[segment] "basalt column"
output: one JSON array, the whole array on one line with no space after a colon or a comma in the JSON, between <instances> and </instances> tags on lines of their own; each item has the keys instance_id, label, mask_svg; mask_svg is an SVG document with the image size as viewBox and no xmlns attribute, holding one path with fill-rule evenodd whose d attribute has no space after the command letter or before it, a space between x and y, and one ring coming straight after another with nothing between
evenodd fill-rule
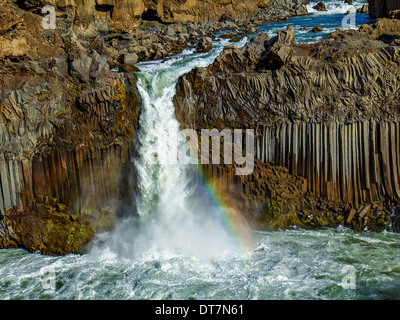
<instances>
[{"instance_id":1,"label":"basalt column","mask_svg":"<svg viewBox=\"0 0 400 320\"><path fill-rule=\"evenodd\" d=\"M318 196L326 197L330 200L352 203L357 206L363 203L378 202L388 198L399 199L400 195L399 183L400 143L400 131L399 122L391 122L370 120L345 124L339 122L321 123L284 122L273 126L264 126L258 129L259 136L256 141L256 155L257 159L288 168L290 174L304 177L307 181L307 190Z\"/></svg>"},{"instance_id":2,"label":"basalt column","mask_svg":"<svg viewBox=\"0 0 400 320\"><path fill-rule=\"evenodd\" d=\"M23 89L16 88L6 92L2 104L1 143L0 174L0 247L22 247L34 252L55 255L85 251L96 232L111 228L119 215L135 214L135 174L132 160L135 155L135 143L137 124L141 105L140 96L136 87L136 79L132 74L110 73L108 78L101 84L87 85L80 86L64 82L64 88L59 92L60 85L57 79L44 83L38 101L33 88L30 95L23 94ZM26 83L26 88L33 79L28 79Z\"/></svg>"},{"instance_id":3,"label":"basalt column","mask_svg":"<svg viewBox=\"0 0 400 320\"><path fill-rule=\"evenodd\" d=\"M242 48L227 46L208 68L195 68L179 79L174 100L178 120L184 128L206 129L255 129L255 169L251 177L234 177L239 190L236 199L243 197L246 204L243 210L260 221L264 220L281 227L287 227L291 224L303 226L322 226L342 224L356 228L382 229L390 224L389 220L397 213L400 197L399 153L400 143L400 103L399 99L400 87L399 77L400 53L397 43L400 29L400 20L382 19L371 25L362 25L359 30L337 31L330 35L331 40L313 44L296 44L292 27L278 33L271 39L261 32ZM213 180L220 171L224 177L230 169L225 165L223 170L206 170ZM287 212L293 212L292 217L284 223L283 218Z\"/></svg>"}]
</instances>

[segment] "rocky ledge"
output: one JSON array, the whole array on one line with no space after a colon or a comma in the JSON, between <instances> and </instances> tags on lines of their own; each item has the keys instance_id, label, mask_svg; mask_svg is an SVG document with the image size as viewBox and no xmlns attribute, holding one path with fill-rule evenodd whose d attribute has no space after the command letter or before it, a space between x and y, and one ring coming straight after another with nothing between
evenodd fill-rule
<instances>
[{"instance_id":1,"label":"rocky ledge","mask_svg":"<svg viewBox=\"0 0 400 320\"><path fill-rule=\"evenodd\" d=\"M382 230L389 227L399 231L398 217L400 194L399 172L400 168L400 94L400 51L399 46L400 20L381 19L371 25L363 25L357 30L338 31L330 35L330 40L313 44L296 44L292 28L280 32L270 40L266 34L259 34L243 47L227 46L211 65L205 68L196 68L179 79L174 100L177 116L183 128L254 129L256 133L255 142L255 170L250 176L234 176L233 165L204 165L202 169L209 179L222 179L231 193L239 200L237 204L255 226L265 228L287 228L293 226L312 228L342 225L357 229Z\"/></svg>"}]
</instances>

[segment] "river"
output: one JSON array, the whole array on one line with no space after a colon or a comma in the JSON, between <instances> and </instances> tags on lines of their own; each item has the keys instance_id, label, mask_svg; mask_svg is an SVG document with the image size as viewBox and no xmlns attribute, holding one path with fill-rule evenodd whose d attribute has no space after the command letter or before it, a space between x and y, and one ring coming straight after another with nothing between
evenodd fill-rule
<instances>
[{"instance_id":1,"label":"river","mask_svg":"<svg viewBox=\"0 0 400 320\"><path fill-rule=\"evenodd\" d=\"M20 249L0 250L0 299L375 299L400 298L400 235L389 232L355 232L345 228L317 230L294 230L267 232L247 230L240 235L232 231L222 212L224 208L213 200L209 190L198 180L189 165L172 163L176 153L179 124L175 118L172 100L178 78L196 66L208 66L227 43L227 39L214 42L213 49L207 53L195 54L193 48L165 61L152 61L139 64L138 85L143 101L139 137L140 146L139 155L135 161L138 172L138 184L140 195L138 199L138 218L128 218L118 222L113 231L98 235L92 248L87 254L56 257L45 256ZM366 2L356 0L352 6L339 1L327 1L328 12L316 12L312 8L314 1L307 6L312 16L295 17L285 21L269 23L257 28L272 36L289 25L293 26L298 43L317 41L340 26L347 10L353 11ZM368 16L357 14L354 27L369 21ZM308 32L315 24L324 28L322 33ZM238 45L245 44L244 38Z\"/></svg>"}]
</instances>

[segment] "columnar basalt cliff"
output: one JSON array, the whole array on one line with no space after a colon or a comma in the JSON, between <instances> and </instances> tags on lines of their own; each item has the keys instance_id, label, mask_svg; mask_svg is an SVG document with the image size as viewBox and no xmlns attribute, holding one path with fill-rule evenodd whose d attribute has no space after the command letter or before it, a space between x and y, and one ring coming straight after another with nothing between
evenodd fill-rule
<instances>
[{"instance_id":1,"label":"columnar basalt cliff","mask_svg":"<svg viewBox=\"0 0 400 320\"><path fill-rule=\"evenodd\" d=\"M265 34L260 34L240 50L233 46L227 46L213 64L206 68L196 68L179 79L175 101L177 116L183 127L200 128L254 128L256 132L256 168L253 175L236 179L239 196L243 198L245 211L251 212L255 224L282 227L293 225L312 227L343 224L356 228L382 229L390 224L390 215L395 216L400 197L400 156L399 96L400 90L400 54L398 43L400 20L381 19L372 26L364 25L358 30L336 32L331 35L332 40L314 44L295 44L293 30L280 31L272 40ZM229 175L231 168L221 166L220 171ZM269 170L275 170L271 177L263 173ZM272 176L280 176L284 178L273 180ZM215 171L205 168L212 176Z\"/></svg>"},{"instance_id":2,"label":"columnar basalt cliff","mask_svg":"<svg viewBox=\"0 0 400 320\"><path fill-rule=\"evenodd\" d=\"M398 0L368 0L369 4L369 13L371 17L376 18L381 18L385 17L390 18L400 18L400 1Z\"/></svg>"},{"instance_id":3,"label":"columnar basalt cliff","mask_svg":"<svg viewBox=\"0 0 400 320\"><path fill-rule=\"evenodd\" d=\"M122 204L128 204L134 198L126 193L126 177L132 169L130 162L134 152L134 141L141 102L136 86L136 78L132 74L111 72L106 57L100 55L94 50L84 48L73 33L69 33L64 29L46 30L41 27L42 16L3 2L0 7L2 19L0 34L0 240L0 247L23 247L29 250L55 255L73 252L84 252L96 231L111 227ZM31 2L20 2L21 6Z\"/></svg>"}]
</instances>

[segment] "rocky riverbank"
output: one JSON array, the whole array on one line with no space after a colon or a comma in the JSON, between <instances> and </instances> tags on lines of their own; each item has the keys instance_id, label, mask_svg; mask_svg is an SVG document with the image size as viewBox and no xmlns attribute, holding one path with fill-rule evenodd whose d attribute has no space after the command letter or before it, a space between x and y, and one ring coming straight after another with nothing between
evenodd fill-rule
<instances>
[{"instance_id":1,"label":"rocky riverbank","mask_svg":"<svg viewBox=\"0 0 400 320\"><path fill-rule=\"evenodd\" d=\"M396 0L368 0L369 4L369 13L371 17L378 18L386 17L389 18L400 18L400 1Z\"/></svg>"},{"instance_id":2,"label":"rocky riverbank","mask_svg":"<svg viewBox=\"0 0 400 320\"><path fill-rule=\"evenodd\" d=\"M199 130L203 128L254 128L256 133L255 146L256 165L252 176L235 177L231 165L207 166L203 168L209 179L222 179L238 201L238 205L257 228L287 228L293 226L311 228L343 225L359 230L382 230L390 226L398 231L399 185L399 78L400 67L398 40L400 27L399 20L382 19L372 25L362 25L359 30L338 31L332 34L330 40L314 44L296 44L292 28L280 32L270 40L266 34L260 34L242 48L227 46L213 64L205 68L196 68L179 79L175 98L176 114L182 126Z\"/></svg>"},{"instance_id":3,"label":"rocky riverbank","mask_svg":"<svg viewBox=\"0 0 400 320\"><path fill-rule=\"evenodd\" d=\"M154 60L161 60L182 52L186 47L196 47L202 39L216 39L216 33L225 32L225 37L235 41L248 34L253 34L258 31L254 28L268 21L287 19L292 16L308 14L303 0L288 1L280 0L263 1L232 2L232 7L227 3L215 1L207 2L195 1L193 6L187 1L179 7L169 6L164 2L164 11L150 7L143 12L137 28L125 30L116 30L110 29L108 33L86 32L80 35L86 46L92 47L101 54L106 54L111 67L119 66L121 62L128 61L130 65L141 61Z\"/></svg>"}]
</instances>

